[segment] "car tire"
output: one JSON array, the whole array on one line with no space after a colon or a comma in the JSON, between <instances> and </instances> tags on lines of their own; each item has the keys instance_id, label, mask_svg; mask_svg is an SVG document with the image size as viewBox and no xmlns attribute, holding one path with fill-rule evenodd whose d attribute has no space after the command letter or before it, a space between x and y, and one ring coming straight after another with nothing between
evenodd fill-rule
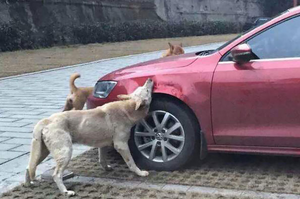
<instances>
[{"instance_id":1,"label":"car tire","mask_svg":"<svg viewBox=\"0 0 300 199\"><path fill-rule=\"evenodd\" d=\"M182 168L189 163L199 150L200 138L198 124L195 120L195 118L187 107L181 103L171 99L165 98L153 99L148 116L142 121L132 128L131 137L129 141L129 145L134 159L138 166L144 169L170 171ZM145 121L150 128L146 128ZM155 124L154 118L158 118L157 119ZM147 143L152 143L152 146Z\"/></svg>"}]
</instances>

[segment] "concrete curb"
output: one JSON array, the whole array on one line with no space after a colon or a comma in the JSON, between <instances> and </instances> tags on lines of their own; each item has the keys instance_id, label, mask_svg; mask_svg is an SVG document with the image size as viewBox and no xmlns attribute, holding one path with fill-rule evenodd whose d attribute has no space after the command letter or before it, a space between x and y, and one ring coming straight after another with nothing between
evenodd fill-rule
<instances>
[{"instance_id":1,"label":"concrete curb","mask_svg":"<svg viewBox=\"0 0 300 199\"><path fill-rule=\"evenodd\" d=\"M292 199L299 199L300 196L295 194L286 194L266 192L243 190L226 189L197 186L191 186L172 184L167 184L153 183L137 181L129 181L116 179L98 178L79 176L77 176L70 179L66 180L66 182L73 182L98 184L115 186L119 187L134 188L155 189L158 191L180 191L188 193L194 193L210 195L216 195L225 197L248 198L276 199L281 199L285 198Z\"/></svg>"}]
</instances>

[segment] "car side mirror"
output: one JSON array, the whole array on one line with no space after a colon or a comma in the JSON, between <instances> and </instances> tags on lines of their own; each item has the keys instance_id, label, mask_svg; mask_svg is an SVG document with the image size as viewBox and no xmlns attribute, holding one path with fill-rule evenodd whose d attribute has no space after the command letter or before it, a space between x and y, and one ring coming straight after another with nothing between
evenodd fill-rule
<instances>
[{"instance_id":1,"label":"car side mirror","mask_svg":"<svg viewBox=\"0 0 300 199\"><path fill-rule=\"evenodd\" d=\"M253 53L251 48L248 44L244 43L246 44L242 44L235 47L231 50L232 58L233 56L233 61L240 64L248 62L253 58Z\"/></svg>"}]
</instances>

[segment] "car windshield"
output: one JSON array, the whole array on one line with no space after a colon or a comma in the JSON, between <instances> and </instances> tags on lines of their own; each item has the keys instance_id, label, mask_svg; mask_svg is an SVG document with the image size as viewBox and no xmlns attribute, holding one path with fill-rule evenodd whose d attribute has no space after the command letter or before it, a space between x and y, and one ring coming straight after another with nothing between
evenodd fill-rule
<instances>
[{"instance_id":1,"label":"car windshield","mask_svg":"<svg viewBox=\"0 0 300 199\"><path fill-rule=\"evenodd\" d=\"M242 36L244 34L242 34L238 35L238 36L234 38L229 41L228 41L216 49L218 51L222 49L227 46L227 45L231 43Z\"/></svg>"},{"instance_id":2,"label":"car windshield","mask_svg":"<svg viewBox=\"0 0 300 199\"><path fill-rule=\"evenodd\" d=\"M251 31L256 28L275 18L280 16L290 11L288 10L286 11L285 11L275 16L267 21L264 21L266 22L260 24L257 26L255 26L244 32L239 35L231 40L222 45L218 48L215 50L218 51L222 49L228 45L233 42L237 39Z\"/></svg>"}]
</instances>

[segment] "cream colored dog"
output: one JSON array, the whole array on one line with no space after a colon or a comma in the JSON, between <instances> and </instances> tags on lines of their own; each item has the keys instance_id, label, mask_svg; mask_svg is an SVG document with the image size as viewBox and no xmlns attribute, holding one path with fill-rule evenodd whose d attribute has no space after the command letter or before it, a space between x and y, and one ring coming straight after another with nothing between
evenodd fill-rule
<instances>
[{"instance_id":1,"label":"cream colored dog","mask_svg":"<svg viewBox=\"0 0 300 199\"><path fill-rule=\"evenodd\" d=\"M105 104L103 106L88 110L75 110L58 113L51 116L38 122L34 129L29 164L26 173L26 183L29 184L34 180L37 165L43 161L47 157L50 151L56 162L56 167L53 174L53 178L61 192L66 195L71 196L75 194L74 192L66 189L62 179L62 175L70 160L72 155L72 143L78 143L100 148L113 145L114 147L122 157L131 171L135 172L138 176L146 176L150 173L146 171L141 171L136 165L129 150L128 144L131 128L140 120L145 117L148 113L152 97L153 81L149 78L142 87L138 87L131 95L119 95L118 98L123 100ZM111 168L106 164L106 155L101 153L101 158L100 160L101 166L105 169Z\"/></svg>"}]
</instances>

